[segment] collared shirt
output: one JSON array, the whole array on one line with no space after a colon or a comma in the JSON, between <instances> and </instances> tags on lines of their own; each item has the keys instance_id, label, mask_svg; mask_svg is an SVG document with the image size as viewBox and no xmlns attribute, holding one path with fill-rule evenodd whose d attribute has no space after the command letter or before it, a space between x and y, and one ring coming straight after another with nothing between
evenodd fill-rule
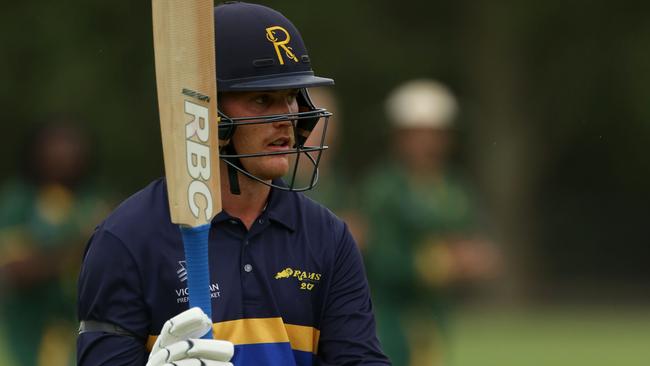
<instances>
[{"instance_id":1,"label":"collared shirt","mask_svg":"<svg viewBox=\"0 0 650 366\"><path fill-rule=\"evenodd\" d=\"M215 339L224 339L235 343L235 354L232 362L236 365L389 365L377 341L368 286L359 252L345 224L325 208L298 193L272 189L266 209L248 231L240 220L222 211L213 219L209 237L213 331ZM188 303L183 245L178 227L170 222L165 183L161 178L126 200L98 228L87 246L79 282L79 319L112 323L133 333L134 338L99 332L83 333L78 338L78 364L83 365L144 365L150 348L165 321L188 308Z\"/></svg>"}]
</instances>

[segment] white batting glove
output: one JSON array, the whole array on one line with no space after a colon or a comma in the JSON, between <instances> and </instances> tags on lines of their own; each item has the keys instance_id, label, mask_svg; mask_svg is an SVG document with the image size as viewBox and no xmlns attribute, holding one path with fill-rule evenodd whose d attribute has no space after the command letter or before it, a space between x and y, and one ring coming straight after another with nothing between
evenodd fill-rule
<instances>
[{"instance_id":1,"label":"white batting glove","mask_svg":"<svg viewBox=\"0 0 650 366\"><path fill-rule=\"evenodd\" d=\"M160 334L153 347L146 366L234 366L230 362L234 352L234 345L228 341L205 339L200 339L212 326L211 320L199 307L194 307L177 315L169 320L164 324Z\"/></svg>"}]
</instances>

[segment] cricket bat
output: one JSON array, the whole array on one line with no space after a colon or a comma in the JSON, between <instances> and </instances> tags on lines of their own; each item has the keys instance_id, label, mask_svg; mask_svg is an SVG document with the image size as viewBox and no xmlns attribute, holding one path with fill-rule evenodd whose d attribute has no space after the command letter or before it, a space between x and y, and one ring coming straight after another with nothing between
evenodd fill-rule
<instances>
[{"instance_id":1,"label":"cricket bat","mask_svg":"<svg viewBox=\"0 0 650 366\"><path fill-rule=\"evenodd\" d=\"M208 258L208 238L211 220L221 209L220 177L219 173L217 96L214 33L213 0L152 0L153 29L156 79L165 172L171 219L172 223L179 225L184 246L188 276L189 307L199 306L211 319L211 300ZM212 338L209 331L203 338Z\"/></svg>"}]
</instances>

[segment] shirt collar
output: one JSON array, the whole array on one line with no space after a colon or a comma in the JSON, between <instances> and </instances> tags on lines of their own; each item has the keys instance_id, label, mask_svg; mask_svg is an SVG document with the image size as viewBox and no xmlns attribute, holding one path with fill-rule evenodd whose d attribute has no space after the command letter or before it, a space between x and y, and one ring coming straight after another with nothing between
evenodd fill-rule
<instances>
[{"instance_id":1,"label":"shirt collar","mask_svg":"<svg viewBox=\"0 0 650 366\"><path fill-rule=\"evenodd\" d=\"M294 232L297 225L296 220L296 212L295 208L297 198L295 192L290 192L271 187L270 193L266 207L260 216L261 217L267 216L269 220L276 222L284 226ZM232 219L233 217L223 210L213 218L212 223L217 223ZM273 184L280 186L287 187L286 183L280 179L273 180Z\"/></svg>"},{"instance_id":2,"label":"shirt collar","mask_svg":"<svg viewBox=\"0 0 650 366\"><path fill-rule=\"evenodd\" d=\"M297 225L296 218L297 193L286 191L275 188L271 188L269 199L266 210L269 220L276 222L284 226L290 230L295 231ZM276 185L286 187L286 183L280 179L275 179L272 184Z\"/></svg>"}]
</instances>

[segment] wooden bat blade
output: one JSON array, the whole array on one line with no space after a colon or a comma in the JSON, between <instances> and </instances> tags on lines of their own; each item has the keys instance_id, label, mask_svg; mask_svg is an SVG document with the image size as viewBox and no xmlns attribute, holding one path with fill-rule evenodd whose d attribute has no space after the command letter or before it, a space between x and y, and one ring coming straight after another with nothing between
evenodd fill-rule
<instances>
[{"instance_id":1,"label":"wooden bat blade","mask_svg":"<svg viewBox=\"0 0 650 366\"><path fill-rule=\"evenodd\" d=\"M178 1L170 0L152 0L155 66L163 151L172 223L195 227L209 223L215 214L221 211L220 186L219 178L217 94L215 60L213 0Z\"/></svg>"}]
</instances>

